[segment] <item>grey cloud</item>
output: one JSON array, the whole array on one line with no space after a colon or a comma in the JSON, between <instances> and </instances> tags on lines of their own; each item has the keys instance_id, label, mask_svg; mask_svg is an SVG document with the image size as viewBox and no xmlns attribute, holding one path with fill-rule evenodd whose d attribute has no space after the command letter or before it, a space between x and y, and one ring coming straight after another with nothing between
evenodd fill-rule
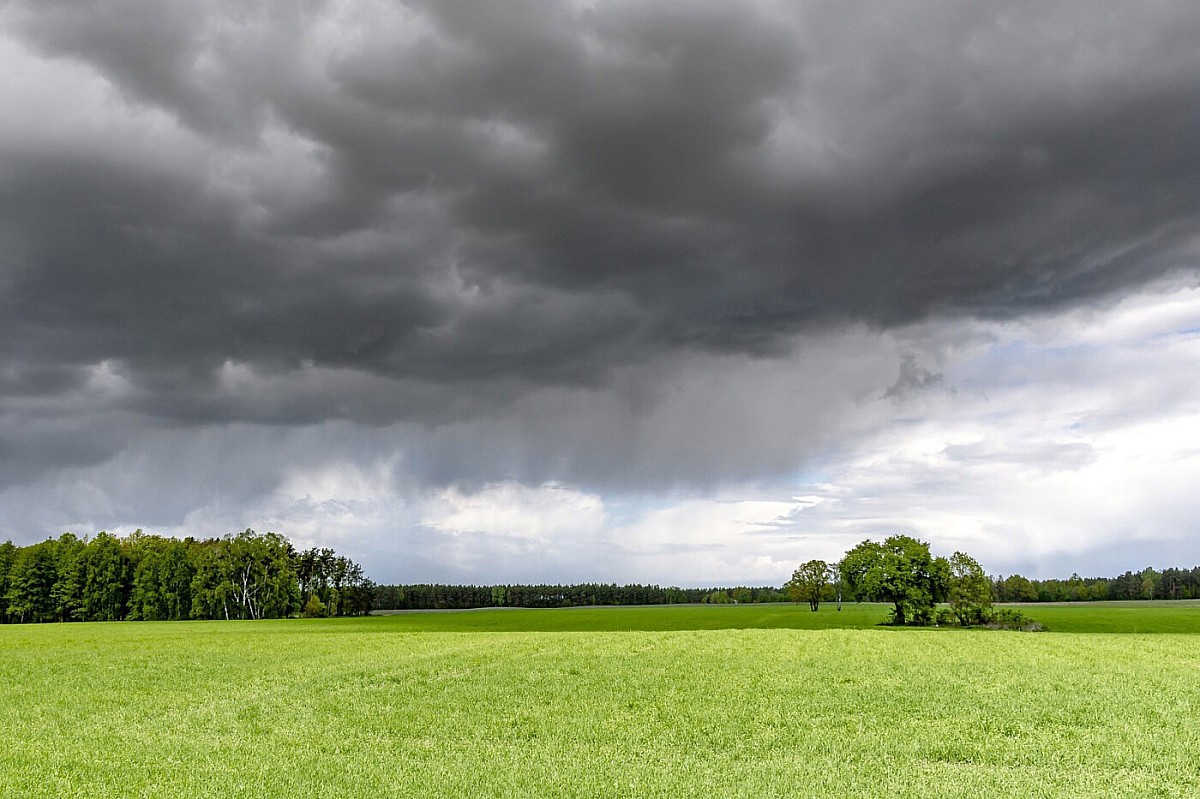
<instances>
[{"instance_id":1,"label":"grey cloud","mask_svg":"<svg viewBox=\"0 0 1200 799\"><path fill-rule=\"evenodd\" d=\"M1096 458L1095 448L1090 444L1085 442L1031 441L1019 443L1015 446L996 446L983 442L950 446L944 449L944 454L950 461L969 466L976 465L1013 464L1051 473L1082 468L1094 462Z\"/></svg>"},{"instance_id":2,"label":"grey cloud","mask_svg":"<svg viewBox=\"0 0 1200 799\"><path fill-rule=\"evenodd\" d=\"M5 411L6 420L0 421L0 486L31 483L67 465L86 467L106 462L126 445L135 430L129 419L115 419L103 414L48 418L42 415L13 413Z\"/></svg>"},{"instance_id":3,"label":"grey cloud","mask_svg":"<svg viewBox=\"0 0 1200 799\"><path fill-rule=\"evenodd\" d=\"M917 363L916 355L912 353L905 353L900 364L900 373L895 383L890 386L884 394L884 398L900 398L912 392L936 386L942 383L944 376L940 373L933 373Z\"/></svg>"},{"instance_id":4,"label":"grey cloud","mask_svg":"<svg viewBox=\"0 0 1200 799\"><path fill-rule=\"evenodd\" d=\"M783 364L794 338L858 322L880 329L944 315L1013 316L1102 298L1196 265L1181 254L1200 234L1194 191L1199 182L1200 16L1189 3L1152 3L1098 13L1092 5L687 3L513 4L95 4L11 3L0 20L33 53L81 65L110 82L114 116L160 111L168 118L149 153L134 148L119 131L73 139L60 129L50 144L16 136L0 144L0 224L10 245L0 259L0 377L6 394L51 398L72 390L72 371L106 361L128 381L128 392L101 405L183 426L248 421L288 425L343 419L379 426L408 423L451 426L429 457L442 477L474 469L470 444L448 444L460 430L493 442L492 468L546 474L565 462L590 475L678 470L680 437L636 468L589 442L648 430L602 407L623 369L653 386L669 377L670 363L698 354L747 355ZM937 376L903 360L893 393L931 384ZM539 417L543 389L589 397ZM765 468L745 446L728 460L734 476ZM676 410L693 431L717 414L690 406ZM534 416L483 433L475 427L519 411ZM700 466L702 476L717 457L683 448ZM573 431L584 413L596 413L591 434ZM793 453L764 459L775 469L794 465ZM878 381L851 375L851 392Z\"/></svg>"}]
</instances>

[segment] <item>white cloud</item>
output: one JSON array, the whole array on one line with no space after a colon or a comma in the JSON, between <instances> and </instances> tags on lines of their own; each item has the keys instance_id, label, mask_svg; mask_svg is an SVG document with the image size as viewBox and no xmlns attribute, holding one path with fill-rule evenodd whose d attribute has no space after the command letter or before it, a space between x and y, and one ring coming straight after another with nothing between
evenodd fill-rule
<instances>
[{"instance_id":1,"label":"white cloud","mask_svg":"<svg viewBox=\"0 0 1200 799\"><path fill-rule=\"evenodd\" d=\"M1196 539L1200 502L1191 488L1200 477L1200 401L1194 377L1200 370L1200 290L1186 289L1169 294L1133 296L1104 311L1079 311L1016 323L967 325L962 346L942 344L934 354L945 374L945 385L914 395L896 406L891 419L854 443L847 458L826 458L820 469L828 484L814 494L838 499L837 507L815 507L806 517L824 530L875 538L895 531L920 535L945 554L960 547L979 557L990 570L1048 576L1074 571L1104 573L1145 565L1141 558L1162 565L1193 564L1200 556ZM1132 564L1133 541L1146 545Z\"/></svg>"},{"instance_id":2,"label":"white cloud","mask_svg":"<svg viewBox=\"0 0 1200 799\"><path fill-rule=\"evenodd\" d=\"M295 469L289 472L276 492L277 496L293 501L356 503L370 503L394 497L394 478L395 462L381 461L363 466L350 462L323 464L314 469Z\"/></svg>"},{"instance_id":3,"label":"white cloud","mask_svg":"<svg viewBox=\"0 0 1200 799\"><path fill-rule=\"evenodd\" d=\"M444 490L427 507L422 519L423 524L445 534L482 533L499 536L532 539L548 543L561 537L575 538L593 536L603 529L605 522L604 504L599 496L554 483L548 483L533 487L509 481L487 485L477 492L466 493L455 486Z\"/></svg>"},{"instance_id":4,"label":"white cloud","mask_svg":"<svg viewBox=\"0 0 1200 799\"><path fill-rule=\"evenodd\" d=\"M637 519L612 531L611 538L614 553L636 576L636 580L653 583L678 582L687 584L750 583L775 583L781 570L791 571L780 531L797 511L811 506L811 500L685 498L666 502L645 512Z\"/></svg>"}]
</instances>

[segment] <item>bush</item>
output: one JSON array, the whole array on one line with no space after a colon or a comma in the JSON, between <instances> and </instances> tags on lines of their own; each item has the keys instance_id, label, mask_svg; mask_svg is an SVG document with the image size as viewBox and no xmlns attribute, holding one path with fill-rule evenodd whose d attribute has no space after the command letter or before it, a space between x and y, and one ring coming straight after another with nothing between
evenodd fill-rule
<instances>
[{"instance_id":1,"label":"bush","mask_svg":"<svg viewBox=\"0 0 1200 799\"><path fill-rule=\"evenodd\" d=\"M314 592L310 597L303 610L303 616L307 618L315 618L325 616L326 607L317 596Z\"/></svg>"},{"instance_id":2,"label":"bush","mask_svg":"<svg viewBox=\"0 0 1200 799\"><path fill-rule=\"evenodd\" d=\"M1045 626L1026 616L1018 610L1011 608L994 608L985 626L993 629L1016 630L1033 632L1046 630Z\"/></svg>"},{"instance_id":3,"label":"bush","mask_svg":"<svg viewBox=\"0 0 1200 799\"><path fill-rule=\"evenodd\" d=\"M935 614L935 622L937 626L949 626L953 624L956 619L954 614L950 608L946 607L939 607Z\"/></svg>"}]
</instances>

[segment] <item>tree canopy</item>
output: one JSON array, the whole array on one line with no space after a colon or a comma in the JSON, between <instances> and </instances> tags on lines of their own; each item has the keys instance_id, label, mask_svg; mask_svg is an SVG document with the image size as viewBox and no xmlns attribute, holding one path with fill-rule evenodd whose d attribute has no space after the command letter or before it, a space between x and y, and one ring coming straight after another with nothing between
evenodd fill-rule
<instances>
[{"instance_id":1,"label":"tree canopy","mask_svg":"<svg viewBox=\"0 0 1200 799\"><path fill-rule=\"evenodd\" d=\"M822 560L814 559L803 564L795 570L790 581L785 586L785 591L794 602L807 601L812 611L817 611L825 588L830 582L832 570L829 564Z\"/></svg>"},{"instance_id":2,"label":"tree canopy","mask_svg":"<svg viewBox=\"0 0 1200 799\"><path fill-rule=\"evenodd\" d=\"M980 564L972 557L960 551L956 551L949 560L950 573L948 591L948 600L951 610L960 623L965 626L982 624L989 620L992 598L992 585Z\"/></svg>"},{"instance_id":3,"label":"tree canopy","mask_svg":"<svg viewBox=\"0 0 1200 799\"><path fill-rule=\"evenodd\" d=\"M898 625L912 623L923 624L932 621L935 603L944 598L948 586L950 569L945 559L932 557L927 543L905 535L892 535L880 543L867 540L847 552L839 566L843 579L858 598L893 603L892 622Z\"/></svg>"},{"instance_id":4,"label":"tree canopy","mask_svg":"<svg viewBox=\"0 0 1200 799\"><path fill-rule=\"evenodd\" d=\"M139 530L123 539L104 532L87 541L68 533L23 548L8 542L0 543L0 621L20 622L278 618L296 615L303 609L314 615L358 615L371 611L375 589L357 564L326 549L298 553L284 536L274 533L259 534L251 530L208 540L177 539L145 534Z\"/></svg>"}]
</instances>

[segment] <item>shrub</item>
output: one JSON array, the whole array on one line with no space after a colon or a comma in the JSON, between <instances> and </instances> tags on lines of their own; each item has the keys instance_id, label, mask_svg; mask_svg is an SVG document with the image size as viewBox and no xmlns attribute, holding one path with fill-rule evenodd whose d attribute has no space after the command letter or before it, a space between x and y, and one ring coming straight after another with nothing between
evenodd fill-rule
<instances>
[{"instance_id":1,"label":"shrub","mask_svg":"<svg viewBox=\"0 0 1200 799\"><path fill-rule=\"evenodd\" d=\"M317 596L314 592L310 597L303 610L304 617L309 618L315 618L325 616L326 607Z\"/></svg>"},{"instance_id":2,"label":"shrub","mask_svg":"<svg viewBox=\"0 0 1200 799\"><path fill-rule=\"evenodd\" d=\"M1018 610L1011 608L994 608L985 626L993 629L1016 630L1033 632L1046 630L1045 626L1026 616Z\"/></svg>"}]
</instances>

